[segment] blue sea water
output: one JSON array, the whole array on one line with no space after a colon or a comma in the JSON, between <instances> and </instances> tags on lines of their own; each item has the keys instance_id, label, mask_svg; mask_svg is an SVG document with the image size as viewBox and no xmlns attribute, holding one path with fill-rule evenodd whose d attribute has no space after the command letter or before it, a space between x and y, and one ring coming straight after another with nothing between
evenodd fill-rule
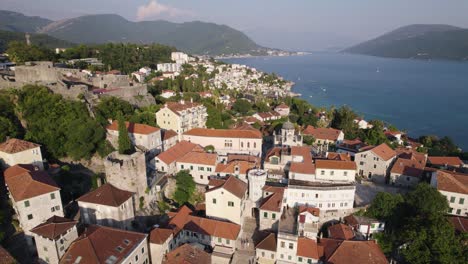
<instances>
[{"instance_id":1,"label":"blue sea water","mask_svg":"<svg viewBox=\"0 0 468 264\"><path fill-rule=\"evenodd\" d=\"M294 92L302 94L302 98L317 106L332 106L339 107L343 105L348 105L367 120L378 119L391 123L414 137L424 135L450 136L463 150L468 150L468 63L445 61L430 61L381 58L369 56L334 53L314 53L309 55L282 57L258 57L229 59L224 61L231 63L244 64L266 72L274 72L296 83L293 88Z\"/></svg>"}]
</instances>

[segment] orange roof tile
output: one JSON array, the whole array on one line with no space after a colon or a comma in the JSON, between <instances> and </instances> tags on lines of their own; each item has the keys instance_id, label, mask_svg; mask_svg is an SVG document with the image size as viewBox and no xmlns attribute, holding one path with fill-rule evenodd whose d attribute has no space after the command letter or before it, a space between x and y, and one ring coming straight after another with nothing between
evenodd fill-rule
<instances>
[{"instance_id":1,"label":"orange roof tile","mask_svg":"<svg viewBox=\"0 0 468 264\"><path fill-rule=\"evenodd\" d=\"M151 229L150 235L149 242L155 244L162 244L167 241L168 238L173 234L173 230L172 229L160 228L156 228L152 230Z\"/></svg>"},{"instance_id":2,"label":"orange roof tile","mask_svg":"<svg viewBox=\"0 0 468 264\"><path fill-rule=\"evenodd\" d=\"M50 239L55 240L63 234L67 233L69 229L73 228L79 222L62 217L57 216L53 216L47 220L43 223L37 226L30 230L31 232Z\"/></svg>"},{"instance_id":3,"label":"orange roof tile","mask_svg":"<svg viewBox=\"0 0 468 264\"><path fill-rule=\"evenodd\" d=\"M337 141L339 136L341 132L342 131L337 129L331 128L313 128L315 127L309 125L306 128L303 132L304 135L308 135L312 136L316 139L327 140L333 141Z\"/></svg>"},{"instance_id":4,"label":"orange roof tile","mask_svg":"<svg viewBox=\"0 0 468 264\"><path fill-rule=\"evenodd\" d=\"M166 130L162 131L162 140L165 141L169 139L177 136L178 135L174 130L168 129L170 130Z\"/></svg>"},{"instance_id":5,"label":"orange roof tile","mask_svg":"<svg viewBox=\"0 0 468 264\"><path fill-rule=\"evenodd\" d=\"M315 240L304 237L299 237L297 243L297 256L298 256L315 259L317 260L320 258L319 255L317 241Z\"/></svg>"},{"instance_id":6,"label":"orange roof tile","mask_svg":"<svg viewBox=\"0 0 468 264\"><path fill-rule=\"evenodd\" d=\"M129 122L125 122L126 127L128 132L134 134L141 134L146 135L154 133L160 130L159 128L151 126L144 124L133 123ZM107 130L118 131L118 121L114 121L113 123L107 126Z\"/></svg>"},{"instance_id":7,"label":"orange roof tile","mask_svg":"<svg viewBox=\"0 0 468 264\"><path fill-rule=\"evenodd\" d=\"M176 160L177 162L184 163L199 164L215 166L217 162L217 154L213 153L199 152L188 152L188 153L182 156Z\"/></svg>"},{"instance_id":8,"label":"orange roof tile","mask_svg":"<svg viewBox=\"0 0 468 264\"><path fill-rule=\"evenodd\" d=\"M0 144L0 151L3 152L11 154L18 153L27 150L39 147L41 145L30 142L14 138L11 138Z\"/></svg>"},{"instance_id":9,"label":"orange roof tile","mask_svg":"<svg viewBox=\"0 0 468 264\"><path fill-rule=\"evenodd\" d=\"M133 193L128 191L122 190L116 187L109 183L106 183L98 188L83 195L76 200L79 202L83 202L103 205L115 207L119 207L119 206L127 201L133 197Z\"/></svg>"},{"instance_id":10,"label":"orange roof tile","mask_svg":"<svg viewBox=\"0 0 468 264\"><path fill-rule=\"evenodd\" d=\"M309 174L315 174L316 170L316 165L314 164L310 161L305 161L303 162L291 162L290 169L289 171L294 173Z\"/></svg>"},{"instance_id":11,"label":"orange roof tile","mask_svg":"<svg viewBox=\"0 0 468 264\"><path fill-rule=\"evenodd\" d=\"M228 176L225 181L223 185L219 185L219 186L208 190L205 192L210 192L219 188L222 188L238 197L238 198L242 199L245 195L248 187L246 183L239 179L233 176Z\"/></svg>"},{"instance_id":12,"label":"orange roof tile","mask_svg":"<svg viewBox=\"0 0 468 264\"><path fill-rule=\"evenodd\" d=\"M437 174L437 189L439 190L457 193L468 194L468 175L449 171L447 171L440 170L436 172Z\"/></svg>"},{"instance_id":13,"label":"orange roof tile","mask_svg":"<svg viewBox=\"0 0 468 264\"><path fill-rule=\"evenodd\" d=\"M211 262L211 255L203 250L200 249L189 244L183 244L183 245L167 253L162 261L162 264L199 264L203 263L210 264Z\"/></svg>"},{"instance_id":14,"label":"orange roof tile","mask_svg":"<svg viewBox=\"0 0 468 264\"><path fill-rule=\"evenodd\" d=\"M181 141L172 147L158 155L157 158L167 164L170 164L174 162L179 158L186 154L195 149L198 145L195 144L187 141Z\"/></svg>"},{"instance_id":15,"label":"orange roof tile","mask_svg":"<svg viewBox=\"0 0 468 264\"><path fill-rule=\"evenodd\" d=\"M41 171L31 165L20 164L10 167L4 171L5 182L8 187L9 191L13 197L16 202L34 197L56 191L61 190L58 186L49 175L45 171Z\"/></svg>"},{"instance_id":16,"label":"orange roof tile","mask_svg":"<svg viewBox=\"0 0 468 264\"><path fill-rule=\"evenodd\" d=\"M336 239L349 240L355 237L354 233L351 227L347 225L339 223L328 227L329 237L332 238Z\"/></svg>"},{"instance_id":17,"label":"orange roof tile","mask_svg":"<svg viewBox=\"0 0 468 264\"><path fill-rule=\"evenodd\" d=\"M387 264L388 262L385 256L380 248L374 240L366 241L355 241L345 240L338 244L338 245L332 254L326 259L327 263L340 264L360 264L364 263L381 264Z\"/></svg>"},{"instance_id":18,"label":"orange roof tile","mask_svg":"<svg viewBox=\"0 0 468 264\"><path fill-rule=\"evenodd\" d=\"M299 205L299 213L302 213L307 211L308 212L315 216L319 216L320 212L320 209L316 207L310 207L301 205L300 207Z\"/></svg>"},{"instance_id":19,"label":"orange roof tile","mask_svg":"<svg viewBox=\"0 0 468 264\"><path fill-rule=\"evenodd\" d=\"M446 166L459 167L463 166L463 161L458 157L453 157L433 156L429 156L428 158L428 162L433 165L440 166Z\"/></svg>"},{"instance_id":20,"label":"orange roof tile","mask_svg":"<svg viewBox=\"0 0 468 264\"><path fill-rule=\"evenodd\" d=\"M276 108L282 109L286 109L290 107L289 106L283 103L281 103L281 104L275 107Z\"/></svg>"},{"instance_id":21,"label":"orange roof tile","mask_svg":"<svg viewBox=\"0 0 468 264\"><path fill-rule=\"evenodd\" d=\"M182 111L197 107L202 105L197 103L187 102L179 103L181 102L168 102L165 104L165 108L166 107L176 114L179 115Z\"/></svg>"},{"instance_id":22,"label":"orange roof tile","mask_svg":"<svg viewBox=\"0 0 468 264\"><path fill-rule=\"evenodd\" d=\"M276 212L281 212L282 203L283 197L283 192L276 192L271 195L265 198L264 199L259 209L264 210Z\"/></svg>"},{"instance_id":23,"label":"orange roof tile","mask_svg":"<svg viewBox=\"0 0 468 264\"><path fill-rule=\"evenodd\" d=\"M391 173L399 174L401 175L415 177L421 177L424 171L424 166L422 165L417 161L413 159L408 159L398 158L393 165L391 169Z\"/></svg>"},{"instance_id":24,"label":"orange roof tile","mask_svg":"<svg viewBox=\"0 0 468 264\"><path fill-rule=\"evenodd\" d=\"M385 143L383 143L371 149L372 152L376 155L383 159L385 161L387 161L392 158L396 156L396 152Z\"/></svg>"},{"instance_id":25,"label":"orange roof tile","mask_svg":"<svg viewBox=\"0 0 468 264\"><path fill-rule=\"evenodd\" d=\"M351 161L328 160L316 160L315 163L317 169L328 169L347 170L356 170L357 167L355 162Z\"/></svg>"},{"instance_id":26,"label":"orange roof tile","mask_svg":"<svg viewBox=\"0 0 468 264\"><path fill-rule=\"evenodd\" d=\"M239 169L238 173L243 175L247 174L248 170L252 169L252 168L256 167L256 163L254 162L240 161L232 161L225 164L219 163L216 167L215 172L218 173L235 174L236 165Z\"/></svg>"},{"instance_id":27,"label":"orange roof tile","mask_svg":"<svg viewBox=\"0 0 468 264\"><path fill-rule=\"evenodd\" d=\"M261 241L256 245L256 248L259 249L265 250L272 251L276 252L277 248L277 242L276 237L274 233L270 233Z\"/></svg>"},{"instance_id":28,"label":"orange roof tile","mask_svg":"<svg viewBox=\"0 0 468 264\"><path fill-rule=\"evenodd\" d=\"M198 128L194 128L184 133L184 135L191 136L208 137L231 138L250 138L261 139L262 135L260 131L256 130L252 130L226 129L216 129Z\"/></svg>"},{"instance_id":29,"label":"orange roof tile","mask_svg":"<svg viewBox=\"0 0 468 264\"><path fill-rule=\"evenodd\" d=\"M283 191L287 188L282 186L277 186L265 185L262 189L262 191L267 192L285 192Z\"/></svg>"},{"instance_id":30,"label":"orange roof tile","mask_svg":"<svg viewBox=\"0 0 468 264\"><path fill-rule=\"evenodd\" d=\"M348 153L344 153L328 152L327 155L327 159L332 160L347 161L351 161L351 158L349 154Z\"/></svg>"},{"instance_id":31,"label":"orange roof tile","mask_svg":"<svg viewBox=\"0 0 468 264\"><path fill-rule=\"evenodd\" d=\"M305 146L293 146L289 149L291 149L291 155L294 156L301 156L305 159L303 160L311 160L312 157L311 152L312 151L311 147Z\"/></svg>"}]
</instances>

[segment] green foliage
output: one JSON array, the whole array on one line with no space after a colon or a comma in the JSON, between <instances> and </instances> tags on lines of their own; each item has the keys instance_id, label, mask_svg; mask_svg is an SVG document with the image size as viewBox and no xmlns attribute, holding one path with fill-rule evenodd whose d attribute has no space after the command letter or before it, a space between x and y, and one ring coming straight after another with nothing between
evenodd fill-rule
<instances>
[{"instance_id":1,"label":"green foliage","mask_svg":"<svg viewBox=\"0 0 468 264\"><path fill-rule=\"evenodd\" d=\"M307 145L313 145L314 141L315 143L315 138L312 136L308 135L304 135L303 138L303 143Z\"/></svg>"},{"instance_id":2,"label":"green foliage","mask_svg":"<svg viewBox=\"0 0 468 264\"><path fill-rule=\"evenodd\" d=\"M252 106L250 102L244 99L239 99L233 104L232 109L236 112L241 114L242 115L246 115L251 109L252 111Z\"/></svg>"},{"instance_id":3,"label":"green foliage","mask_svg":"<svg viewBox=\"0 0 468 264\"><path fill-rule=\"evenodd\" d=\"M129 136L128 131L126 127L124 119L120 113L117 119L119 135L118 138L118 150L120 154L132 154L134 151L134 149Z\"/></svg>"},{"instance_id":4,"label":"green foliage","mask_svg":"<svg viewBox=\"0 0 468 264\"><path fill-rule=\"evenodd\" d=\"M207 152L214 152L215 151L215 147L212 145L208 145L204 147L204 151Z\"/></svg>"},{"instance_id":5,"label":"green foliage","mask_svg":"<svg viewBox=\"0 0 468 264\"><path fill-rule=\"evenodd\" d=\"M191 176L187 170L182 170L177 173L175 177L176 181L176 190L174 194L174 200L180 205L182 205L187 202L191 199L194 193L196 186L192 176Z\"/></svg>"},{"instance_id":6,"label":"green foliage","mask_svg":"<svg viewBox=\"0 0 468 264\"><path fill-rule=\"evenodd\" d=\"M373 126L372 128L363 130L360 130L354 134L358 136L361 138L361 139L369 145L380 145L380 144L388 142L388 140L383 130L384 129L384 125L382 121L374 120L370 122Z\"/></svg>"},{"instance_id":7,"label":"green foliage","mask_svg":"<svg viewBox=\"0 0 468 264\"><path fill-rule=\"evenodd\" d=\"M262 101L258 101L260 102L256 102L254 106L255 110L257 110L259 112L267 112L271 110L269 106L264 102Z\"/></svg>"},{"instance_id":8,"label":"green foliage","mask_svg":"<svg viewBox=\"0 0 468 264\"><path fill-rule=\"evenodd\" d=\"M99 126L97 122L90 117L84 104L80 102L70 101L63 99L61 95L53 94L45 87L28 85L18 92L17 104L16 108L18 113L27 124L27 131L24 139L42 144L45 148L47 154L52 157L57 158L68 156L76 160L84 158L89 159L97 149L105 137L105 132L103 128Z\"/></svg>"},{"instance_id":9,"label":"green foliage","mask_svg":"<svg viewBox=\"0 0 468 264\"><path fill-rule=\"evenodd\" d=\"M169 204L164 201L160 200L162 201L158 201L157 204L158 208L160 213L166 213L170 208Z\"/></svg>"},{"instance_id":10,"label":"green foliage","mask_svg":"<svg viewBox=\"0 0 468 264\"><path fill-rule=\"evenodd\" d=\"M139 199L139 208L141 211L144 207L144 198L142 195Z\"/></svg>"},{"instance_id":11,"label":"green foliage","mask_svg":"<svg viewBox=\"0 0 468 264\"><path fill-rule=\"evenodd\" d=\"M354 119L358 116L352 111L352 109L347 106L342 106L342 107L334 110L333 115L333 119L331 125L331 127L342 130L345 135L346 138L353 139L355 138L357 133L358 127L356 123L354 123Z\"/></svg>"},{"instance_id":12,"label":"green foliage","mask_svg":"<svg viewBox=\"0 0 468 264\"><path fill-rule=\"evenodd\" d=\"M422 136L418 139L424 146L428 151L429 156L446 156L455 155L455 156L460 154L460 150L454 143L452 139L448 137L444 137L440 139L438 137L429 135L430 136Z\"/></svg>"},{"instance_id":13,"label":"green foliage","mask_svg":"<svg viewBox=\"0 0 468 264\"><path fill-rule=\"evenodd\" d=\"M385 192L379 192L374 199L371 205L367 210L366 215L372 217L385 221L389 220L395 211L395 210L403 201L403 197L400 195L395 195Z\"/></svg>"},{"instance_id":14,"label":"green foliage","mask_svg":"<svg viewBox=\"0 0 468 264\"><path fill-rule=\"evenodd\" d=\"M73 44L66 41L60 40L44 34L30 34L30 39L33 44L41 47L52 48L65 48L73 46ZM26 39L25 38L25 33L21 32L16 32L6 31L0 30L0 54L6 51L10 42L16 41L25 43Z\"/></svg>"},{"instance_id":15,"label":"green foliage","mask_svg":"<svg viewBox=\"0 0 468 264\"><path fill-rule=\"evenodd\" d=\"M105 140L104 140L100 142L97 149L97 152L100 157L103 158L107 156L114 151L115 151L115 149L109 141Z\"/></svg>"},{"instance_id":16,"label":"green foliage","mask_svg":"<svg viewBox=\"0 0 468 264\"><path fill-rule=\"evenodd\" d=\"M119 98L113 97L104 97L99 103L95 109L96 117L100 124L104 126L108 124L109 119L113 120L117 119L119 113L122 114L124 119L129 119L133 115L134 111L134 107L129 103Z\"/></svg>"},{"instance_id":17,"label":"green foliage","mask_svg":"<svg viewBox=\"0 0 468 264\"><path fill-rule=\"evenodd\" d=\"M12 137L20 137L22 133L22 127L15 113L15 106L12 102L10 93L6 92L4 93L0 93L0 142L3 142L7 136Z\"/></svg>"},{"instance_id":18,"label":"green foliage","mask_svg":"<svg viewBox=\"0 0 468 264\"><path fill-rule=\"evenodd\" d=\"M17 41L13 41L8 44L7 52L10 60L16 62L17 64L21 64L28 61L39 61L43 60L48 61L55 61L55 55L52 50L42 47L34 45L27 45L26 43Z\"/></svg>"}]
</instances>

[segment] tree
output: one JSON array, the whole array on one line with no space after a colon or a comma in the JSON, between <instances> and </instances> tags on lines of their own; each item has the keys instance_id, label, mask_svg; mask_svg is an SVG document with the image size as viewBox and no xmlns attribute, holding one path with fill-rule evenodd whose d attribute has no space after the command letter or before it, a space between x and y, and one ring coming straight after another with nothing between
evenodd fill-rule
<instances>
[{"instance_id":1,"label":"tree","mask_svg":"<svg viewBox=\"0 0 468 264\"><path fill-rule=\"evenodd\" d=\"M237 112L243 115L247 114L252 108L252 106L250 102L244 99L238 99L233 105L232 109L236 112Z\"/></svg>"},{"instance_id":2,"label":"tree","mask_svg":"<svg viewBox=\"0 0 468 264\"><path fill-rule=\"evenodd\" d=\"M398 205L403 202L403 197L400 195L394 195L390 193L384 192L379 192L376 196L372 202L371 206L367 209L366 215L372 217L385 221L389 219L393 214Z\"/></svg>"},{"instance_id":3,"label":"tree","mask_svg":"<svg viewBox=\"0 0 468 264\"><path fill-rule=\"evenodd\" d=\"M125 122L121 114L119 114L118 119L118 129L119 133L118 140L118 150L120 154L130 154L134 152L134 150L128 134L128 130L127 130Z\"/></svg>"},{"instance_id":4,"label":"tree","mask_svg":"<svg viewBox=\"0 0 468 264\"><path fill-rule=\"evenodd\" d=\"M332 124L331 122L331 127L342 130L347 138L352 139L356 137L356 132L357 134L358 127L356 123L354 123L354 119L358 116L347 106L342 106L341 108L337 109L334 110Z\"/></svg>"},{"instance_id":5,"label":"tree","mask_svg":"<svg viewBox=\"0 0 468 264\"><path fill-rule=\"evenodd\" d=\"M176 180L176 190L174 194L174 200L180 205L182 205L187 202L191 199L194 193L196 186L192 176L191 176L187 170L182 170L177 173L175 178Z\"/></svg>"},{"instance_id":6,"label":"tree","mask_svg":"<svg viewBox=\"0 0 468 264\"><path fill-rule=\"evenodd\" d=\"M28 61L51 61L55 60L55 56L51 49L46 48L34 45L27 45L26 43L17 41L13 41L9 43L8 48L6 52L9 56L9 59L17 63L17 64L21 64Z\"/></svg>"},{"instance_id":7,"label":"tree","mask_svg":"<svg viewBox=\"0 0 468 264\"><path fill-rule=\"evenodd\" d=\"M135 111L134 107L130 103L119 98L113 97L104 97L98 104L95 109L96 115L96 119L104 126L108 124L109 119L113 120L117 119L119 113L123 115L123 118L128 120L134 113Z\"/></svg>"}]
</instances>

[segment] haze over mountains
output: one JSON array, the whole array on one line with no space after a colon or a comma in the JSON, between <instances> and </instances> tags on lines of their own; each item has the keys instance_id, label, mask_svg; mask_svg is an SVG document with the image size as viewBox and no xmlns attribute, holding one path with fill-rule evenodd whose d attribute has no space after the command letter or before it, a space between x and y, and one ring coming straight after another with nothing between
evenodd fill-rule
<instances>
[{"instance_id":1,"label":"haze over mountains","mask_svg":"<svg viewBox=\"0 0 468 264\"><path fill-rule=\"evenodd\" d=\"M192 22L176 23L161 20L153 21L132 22L118 15L113 14L91 15L57 21L53 21L38 17L25 16L19 13L8 11L0 11L0 30L18 32L26 32L46 34L59 39L74 43L89 43L96 44L114 42L151 43L155 42L176 47L180 50L195 54L207 54L211 55L228 54L265 54L267 49L258 45L243 33L228 26L196 21Z\"/></svg>"},{"instance_id":2,"label":"haze over mountains","mask_svg":"<svg viewBox=\"0 0 468 264\"><path fill-rule=\"evenodd\" d=\"M416 24L402 27L371 40L362 43L344 50L344 52L369 55L382 57L403 58L436 59L459 60L468 60L468 29L461 28L448 25L430 24Z\"/></svg>"}]
</instances>

